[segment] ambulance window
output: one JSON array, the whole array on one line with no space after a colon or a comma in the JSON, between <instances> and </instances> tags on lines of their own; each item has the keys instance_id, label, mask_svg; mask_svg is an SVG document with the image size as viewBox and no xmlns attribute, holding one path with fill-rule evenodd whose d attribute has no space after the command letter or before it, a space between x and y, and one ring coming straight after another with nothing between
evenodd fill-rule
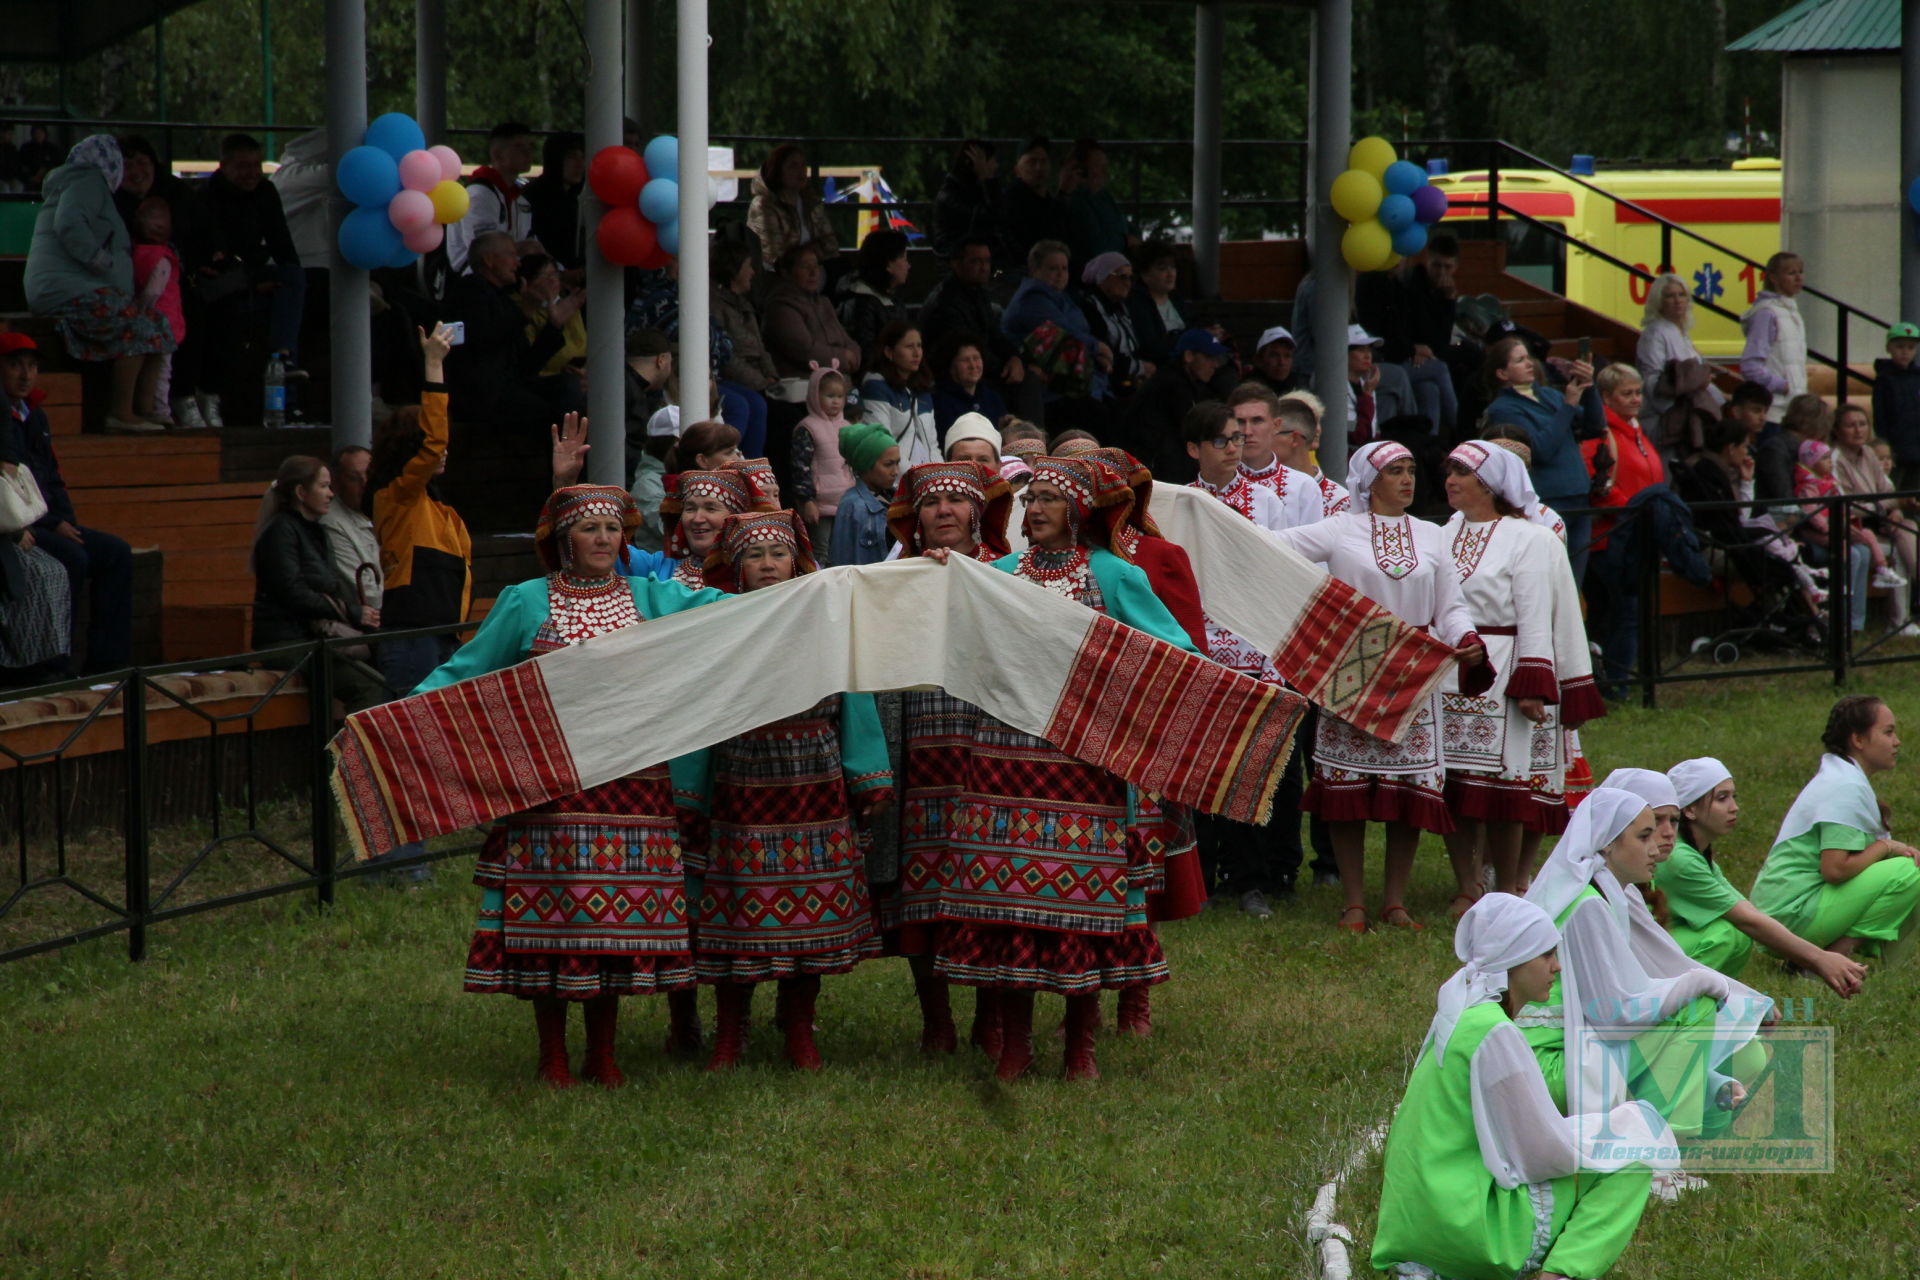
<instances>
[{"instance_id":1,"label":"ambulance window","mask_svg":"<svg viewBox=\"0 0 1920 1280\"><path fill-rule=\"evenodd\" d=\"M1554 293L1565 293L1565 262L1564 241L1543 229L1516 219L1502 222L1501 227L1507 242L1507 272Z\"/></svg>"}]
</instances>

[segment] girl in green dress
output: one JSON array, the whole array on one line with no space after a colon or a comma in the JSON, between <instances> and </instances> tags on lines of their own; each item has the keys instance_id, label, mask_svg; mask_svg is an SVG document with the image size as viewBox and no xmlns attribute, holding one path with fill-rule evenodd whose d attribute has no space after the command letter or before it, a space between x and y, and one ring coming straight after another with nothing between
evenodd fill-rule
<instances>
[{"instance_id":1,"label":"girl in green dress","mask_svg":"<svg viewBox=\"0 0 1920 1280\"><path fill-rule=\"evenodd\" d=\"M1866 969L1857 962L1811 943L1753 905L1733 887L1714 857L1714 843L1734 830L1740 812L1735 784L1729 769L1717 759L1705 757L1681 761L1666 774L1681 805L1680 839L1657 875L1670 915L1667 929L1686 955L1737 980L1757 942L1820 978L1838 995L1847 999L1859 990Z\"/></svg>"},{"instance_id":2,"label":"girl in green dress","mask_svg":"<svg viewBox=\"0 0 1920 1280\"><path fill-rule=\"evenodd\" d=\"M1754 905L1808 941L1842 956L1880 955L1891 960L1890 947L1907 939L1915 920L1914 906L1920 899L1920 850L1891 838L1870 778L1897 764L1899 741L1894 712L1878 697L1854 695L1840 699L1831 710L1819 769L1789 810L1750 892Z\"/></svg>"},{"instance_id":3,"label":"girl in green dress","mask_svg":"<svg viewBox=\"0 0 1920 1280\"><path fill-rule=\"evenodd\" d=\"M1683 956L1647 916L1636 929L1634 919L1647 914L1628 886L1643 886L1651 879L1656 847L1654 814L1645 797L1604 785L1586 797L1527 897L1554 916L1563 937L1562 972L1547 1002L1531 1005L1518 1019L1562 1108L1589 1109L1629 1097L1647 1098L1683 1138L1723 1132L1766 1059L1755 1038L1772 1005L1766 998Z\"/></svg>"},{"instance_id":4,"label":"girl in green dress","mask_svg":"<svg viewBox=\"0 0 1920 1280\"><path fill-rule=\"evenodd\" d=\"M1678 1144L1655 1110L1643 1102L1622 1103L1603 1113L1563 1118L1513 1017L1519 1008L1547 998L1558 971L1558 932L1544 911L1512 895L1488 892L1466 912L1455 931L1455 951L1465 965L1438 991L1437 1009L1389 1134L1372 1266L1397 1276L1439 1280L1507 1280L1539 1271L1541 1280L1604 1276L1632 1237L1649 1195L1649 1169L1677 1166Z\"/></svg>"}]
</instances>

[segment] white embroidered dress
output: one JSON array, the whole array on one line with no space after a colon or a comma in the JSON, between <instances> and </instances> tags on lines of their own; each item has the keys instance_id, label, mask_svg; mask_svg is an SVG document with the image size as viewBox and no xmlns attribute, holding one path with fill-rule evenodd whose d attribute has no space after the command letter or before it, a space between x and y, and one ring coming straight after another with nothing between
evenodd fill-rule
<instances>
[{"instance_id":1,"label":"white embroidered dress","mask_svg":"<svg viewBox=\"0 0 1920 1280\"><path fill-rule=\"evenodd\" d=\"M1327 515L1327 500L1314 476L1306 472L1280 464L1276 456L1265 467L1254 468L1242 463L1239 469L1240 476L1255 486L1270 492L1279 499L1287 513L1284 527L1289 528L1314 523Z\"/></svg>"}]
</instances>

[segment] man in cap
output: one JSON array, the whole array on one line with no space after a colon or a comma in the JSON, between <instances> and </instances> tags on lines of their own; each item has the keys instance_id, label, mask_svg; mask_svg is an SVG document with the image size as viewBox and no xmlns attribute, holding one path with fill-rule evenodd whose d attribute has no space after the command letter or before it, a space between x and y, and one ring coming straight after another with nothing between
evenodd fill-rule
<instances>
[{"instance_id":1,"label":"man in cap","mask_svg":"<svg viewBox=\"0 0 1920 1280\"><path fill-rule=\"evenodd\" d=\"M1120 436L1123 447L1148 466L1156 478L1172 484L1189 484L1198 474L1196 462L1187 454L1182 424L1188 411L1203 400L1225 400L1238 380L1238 369L1229 348L1208 329L1191 329L1175 343L1173 361L1157 370L1125 408Z\"/></svg>"},{"instance_id":2,"label":"man in cap","mask_svg":"<svg viewBox=\"0 0 1920 1280\"><path fill-rule=\"evenodd\" d=\"M1295 368L1296 343L1291 331L1278 325L1265 329L1259 337L1254 359L1254 368L1245 381L1257 383L1268 388L1277 396L1302 388L1303 382Z\"/></svg>"}]
</instances>

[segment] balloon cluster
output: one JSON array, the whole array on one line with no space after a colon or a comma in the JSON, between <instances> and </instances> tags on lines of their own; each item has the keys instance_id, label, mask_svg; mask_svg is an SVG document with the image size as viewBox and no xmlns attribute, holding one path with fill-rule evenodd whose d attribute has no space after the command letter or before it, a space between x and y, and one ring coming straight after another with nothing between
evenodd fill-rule
<instances>
[{"instance_id":1,"label":"balloon cluster","mask_svg":"<svg viewBox=\"0 0 1920 1280\"><path fill-rule=\"evenodd\" d=\"M459 181L462 162L455 150L442 144L427 148L423 131L414 119L402 113L387 113L369 123L361 144L344 153L336 167L336 179L342 193L357 206L341 221L338 244L348 263L365 270L405 267L443 243L444 227L465 217L470 197Z\"/></svg>"},{"instance_id":2,"label":"balloon cluster","mask_svg":"<svg viewBox=\"0 0 1920 1280\"><path fill-rule=\"evenodd\" d=\"M1920 176L1916 176L1908 186L1906 194L1908 205L1916 215L1920 215Z\"/></svg>"},{"instance_id":3,"label":"balloon cluster","mask_svg":"<svg viewBox=\"0 0 1920 1280\"><path fill-rule=\"evenodd\" d=\"M626 146L609 146L594 154L588 168L588 182L596 197L607 207L596 229L596 240L603 256L614 265L657 269L680 252L678 160L680 147L674 136L662 135L651 139L639 154ZM710 209L717 199L715 186L709 181L707 203Z\"/></svg>"},{"instance_id":4,"label":"balloon cluster","mask_svg":"<svg viewBox=\"0 0 1920 1280\"><path fill-rule=\"evenodd\" d=\"M1351 224L1342 237L1342 255L1355 271L1384 270L1426 247L1429 227L1447 214L1448 202L1444 192L1430 184L1424 168L1398 157L1390 141L1375 135L1356 142L1350 152L1348 169L1336 178L1329 193L1334 212Z\"/></svg>"}]
</instances>

